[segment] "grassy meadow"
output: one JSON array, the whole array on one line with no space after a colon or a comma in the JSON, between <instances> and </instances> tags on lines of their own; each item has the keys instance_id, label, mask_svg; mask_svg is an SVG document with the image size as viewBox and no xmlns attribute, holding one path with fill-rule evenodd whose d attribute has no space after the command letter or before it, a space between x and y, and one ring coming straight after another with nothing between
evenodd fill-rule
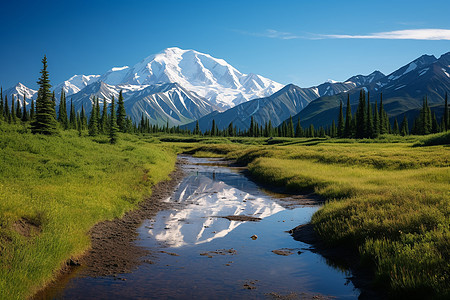
<instances>
[{"instance_id":1,"label":"grassy meadow","mask_svg":"<svg viewBox=\"0 0 450 300\"><path fill-rule=\"evenodd\" d=\"M219 145L212 143L194 146L183 143L186 152L198 155L219 154L247 165L252 176L258 181L275 186L282 186L293 192L314 192L324 197L328 201L312 218L315 230L329 246L346 245L357 248L361 256L361 262L373 268L376 276L376 285L380 288L387 288L392 297L431 298L450 298L450 161L449 133L425 137L404 137L384 136L377 140L275 139L254 141Z\"/></svg>"},{"instance_id":2,"label":"grassy meadow","mask_svg":"<svg viewBox=\"0 0 450 300\"><path fill-rule=\"evenodd\" d=\"M336 245L348 245L359 250L362 263L373 268L376 276L376 286L389 289L391 297L423 297L450 298L450 146L450 134L439 134L428 137L382 136L376 140L355 140L315 138L224 138L166 135L120 135L119 144L109 145L106 137L79 137L77 131L63 131L55 137L32 135L27 128L20 125L0 125L0 299L22 299L31 295L48 282L69 258L79 256L89 248L88 230L97 222L121 216L151 192L152 185L166 178L173 168L177 153L186 153L201 157L223 157L247 166L255 180L274 186L282 186L294 193L315 192L328 200L314 215L311 222L321 238L332 247Z\"/></svg>"},{"instance_id":3,"label":"grassy meadow","mask_svg":"<svg viewBox=\"0 0 450 300\"><path fill-rule=\"evenodd\" d=\"M23 299L32 295L40 288L50 281L69 258L79 256L89 248L90 242L88 231L95 224L103 220L119 217L132 208L147 195L151 195L151 185L166 179L173 169L176 158L175 152L152 139L128 135L120 135L118 145L110 145L106 137L79 137L77 131L61 131L58 136L43 136L30 134L27 128L21 125L0 125L0 299Z\"/></svg>"}]
</instances>

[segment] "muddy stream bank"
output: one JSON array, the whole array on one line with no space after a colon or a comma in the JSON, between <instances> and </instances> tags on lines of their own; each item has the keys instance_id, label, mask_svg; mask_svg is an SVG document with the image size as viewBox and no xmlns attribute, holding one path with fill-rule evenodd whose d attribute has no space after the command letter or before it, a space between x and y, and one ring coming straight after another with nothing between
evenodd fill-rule
<instances>
[{"instance_id":1,"label":"muddy stream bank","mask_svg":"<svg viewBox=\"0 0 450 300\"><path fill-rule=\"evenodd\" d=\"M118 227L107 222L98 225L92 231L93 247L90 254L73 264L81 264L50 287L36 296L36 299L235 299L329 299L356 299L360 292L349 279L351 272L331 263L308 244L294 239L288 232L300 224L308 223L312 215L319 207L311 199L267 192L243 175L239 168L231 168L216 161L185 156L179 158L186 163L178 164L172 181L161 184L153 190L153 200L143 202L141 209L126 215L124 219L116 221Z\"/></svg>"}]
</instances>

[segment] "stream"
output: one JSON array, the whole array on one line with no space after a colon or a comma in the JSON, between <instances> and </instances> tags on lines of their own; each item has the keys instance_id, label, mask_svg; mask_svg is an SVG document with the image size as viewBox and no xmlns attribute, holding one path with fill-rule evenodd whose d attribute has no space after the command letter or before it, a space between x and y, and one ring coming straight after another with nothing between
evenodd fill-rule
<instances>
[{"instance_id":1,"label":"stream","mask_svg":"<svg viewBox=\"0 0 450 300\"><path fill-rule=\"evenodd\" d=\"M131 273L120 274L119 278L109 277L72 277L52 298L57 299L262 299L329 299L356 299L360 293L349 280L350 273L332 266L320 255L312 252L309 245L294 240L287 231L301 224L306 224L319 207L312 205L300 205L289 196L269 193L243 175L240 169L228 167L215 160L185 156L181 157L189 162L183 166L186 175L170 198L163 201L173 202L173 208L159 212L153 219L146 220L138 229L139 236L136 242L139 246L148 248L152 254L142 258L144 263ZM256 221L240 221L223 218L236 215L243 215L261 219Z\"/></svg>"}]
</instances>

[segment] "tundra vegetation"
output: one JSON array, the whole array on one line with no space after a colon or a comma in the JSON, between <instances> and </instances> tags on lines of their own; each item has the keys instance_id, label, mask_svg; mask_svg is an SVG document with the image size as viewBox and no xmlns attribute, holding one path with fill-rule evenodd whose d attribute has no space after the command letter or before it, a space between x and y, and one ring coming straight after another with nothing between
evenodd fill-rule
<instances>
[{"instance_id":1,"label":"tundra vegetation","mask_svg":"<svg viewBox=\"0 0 450 300\"><path fill-rule=\"evenodd\" d=\"M51 96L45 57L36 105L32 99L29 111L14 96L9 106L7 96L0 95L0 299L22 299L30 296L53 279L69 259L82 255L90 246L89 229L98 222L119 217L151 193L151 186L167 178L174 166L177 152L207 157L223 157L247 166L250 174L257 181L275 186L281 186L294 193L314 192L328 201L314 214L311 221L319 237L331 247L345 244L359 251L362 263L373 269L378 286L388 289L392 297L423 297L450 298L450 148L447 100L441 127L437 127L425 99L422 111L415 124L413 133L430 135L410 135L405 127L390 134L388 122L380 122L382 113L377 118L378 122L368 122L371 109L359 109L355 117L342 117L330 135L322 128L318 134L312 127L306 137L292 137L304 131L298 122L296 128L291 121L275 130L269 125L263 127L253 123L248 132L237 132L231 123L228 130L220 131L215 126L207 133L150 125L144 117L139 124L133 124L123 109L123 97L121 92L115 110L114 99L108 108L105 100L100 114L100 99L93 98L89 121L83 107L80 112L75 112L72 102L68 110L64 92L61 96L58 115L55 111L55 98ZM359 120L365 124L386 124L375 128L376 135L366 135L373 126L351 126L346 129L370 129L346 136L345 122L351 119ZM365 102L365 95L361 92L361 107ZM341 134L343 138L330 138Z\"/></svg>"}]
</instances>

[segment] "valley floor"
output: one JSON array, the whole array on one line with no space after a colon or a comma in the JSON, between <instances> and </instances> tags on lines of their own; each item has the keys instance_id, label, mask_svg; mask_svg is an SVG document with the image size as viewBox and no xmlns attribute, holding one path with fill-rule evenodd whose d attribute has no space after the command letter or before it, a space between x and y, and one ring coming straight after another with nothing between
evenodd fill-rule
<instances>
[{"instance_id":1,"label":"valley floor","mask_svg":"<svg viewBox=\"0 0 450 300\"><path fill-rule=\"evenodd\" d=\"M220 138L122 135L118 145L108 145L106 137L79 137L76 131L66 131L55 137L34 136L19 126L1 127L0 152L0 192L2 199L0 205L0 299L22 299L30 296L51 281L68 260L78 258L91 247L89 230L99 222L120 217L137 206L149 194L156 183L167 179L174 167L177 153L184 152L195 156L224 157L247 167L253 179L272 187L280 187L292 193L314 192L328 201L312 218L314 230L327 247L336 247L344 244L358 252L362 264L374 270L377 288L387 288L392 297L426 297L445 298L450 296L450 170L448 145L420 146L431 142L423 138L386 136L374 141L307 139ZM441 135L437 140L449 140Z\"/></svg>"}]
</instances>

